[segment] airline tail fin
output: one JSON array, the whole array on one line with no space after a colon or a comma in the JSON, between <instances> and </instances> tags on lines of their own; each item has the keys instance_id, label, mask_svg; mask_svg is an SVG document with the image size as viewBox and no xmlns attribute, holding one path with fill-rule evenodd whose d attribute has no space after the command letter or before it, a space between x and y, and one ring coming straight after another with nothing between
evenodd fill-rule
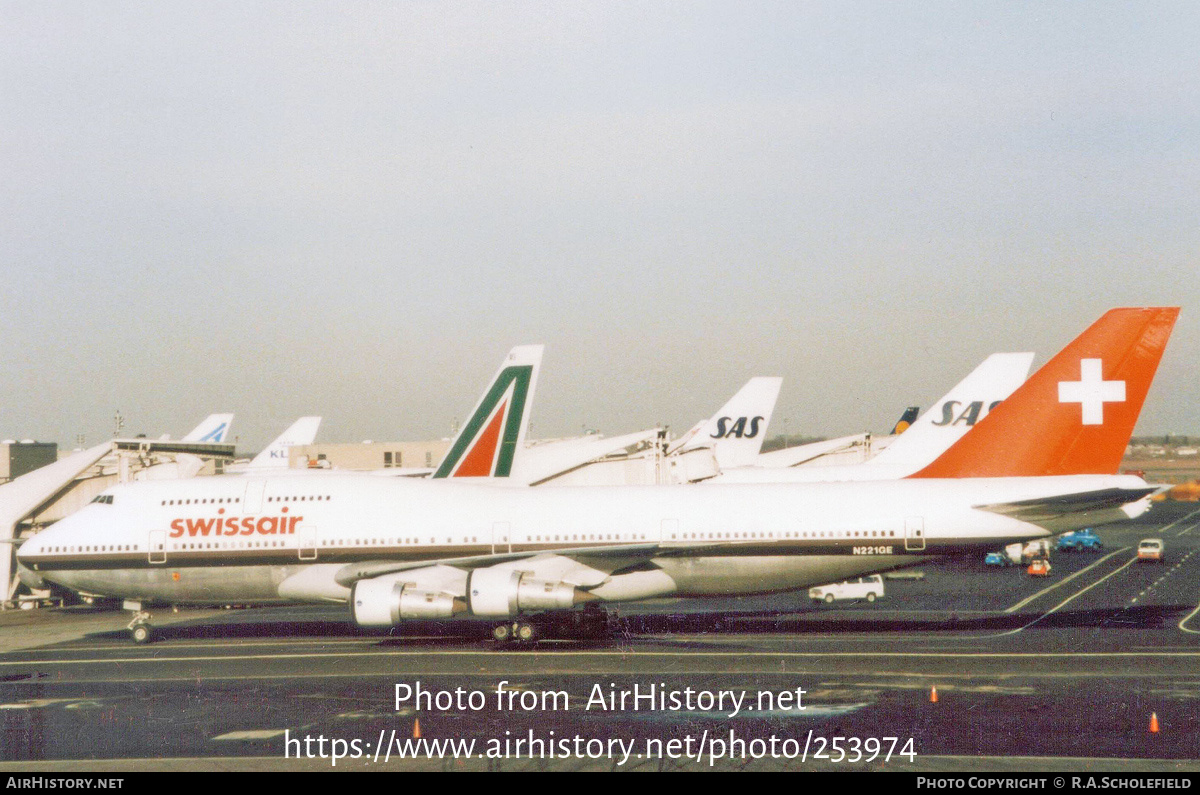
<instances>
[{"instance_id":1,"label":"airline tail fin","mask_svg":"<svg viewBox=\"0 0 1200 795\"><path fill-rule=\"evenodd\" d=\"M752 465L759 453L781 388L782 377L754 377L749 380L724 406L697 431L691 431L670 452L680 452L699 447L712 447L719 467L723 469Z\"/></svg>"},{"instance_id":2,"label":"airline tail fin","mask_svg":"<svg viewBox=\"0 0 1200 795\"><path fill-rule=\"evenodd\" d=\"M517 452L523 447L529 421L529 408L532 402L544 347L540 345L514 346L451 445L446 456L432 476L436 478L459 477L507 477L512 473Z\"/></svg>"},{"instance_id":3,"label":"airline tail fin","mask_svg":"<svg viewBox=\"0 0 1200 795\"><path fill-rule=\"evenodd\" d=\"M180 441L223 443L228 436L233 417L233 413L215 414L210 415Z\"/></svg>"},{"instance_id":4,"label":"airline tail fin","mask_svg":"<svg viewBox=\"0 0 1200 795\"><path fill-rule=\"evenodd\" d=\"M1059 353L945 453L912 477L1001 477L1116 473L1178 314L1178 307L1122 308L1110 310Z\"/></svg>"},{"instance_id":5,"label":"airline tail fin","mask_svg":"<svg viewBox=\"0 0 1200 795\"><path fill-rule=\"evenodd\" d=\"M980 422L1025 381L1034 357L1033 352L992 354L915 421L911 428L863 465L869 467L883 465L903 465L905 475L915 472L930 464Z\"/></svg>"},{"instance_id":6,"label":"airline tail fin","mask_svg":"<svg viewBox=\"0 0 1200 795\"><path fill-rule=\"evenodd\" d=\"M300 418L251 460L246 466L247 470L275 469L289 467L289 448L296 445L307 445L313 442L322 420L321 416L309 416Z\"/></svg>"},{"instance_id":7,"label":"airline tail fin","mask_svg":"<svg viewBox=\"0 0 1200 795\"><path fill-rule=\"evenodd\" d=\"M906 408L902 415L892 429L890 435L899 435L908 429L916 420L920 411L920 406L911 406Z\"/></svg>"}]
</instances>

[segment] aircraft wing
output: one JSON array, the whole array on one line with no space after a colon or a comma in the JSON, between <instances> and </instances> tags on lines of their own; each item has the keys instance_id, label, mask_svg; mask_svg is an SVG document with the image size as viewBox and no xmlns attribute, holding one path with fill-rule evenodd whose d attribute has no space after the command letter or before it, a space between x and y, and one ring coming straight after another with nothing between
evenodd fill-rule
<instances>
[{"instance_id":1,"label":"aircraft wing","mask_svg":"<svg viewBox=\"0 0 1200 795\"><path fill-rule=\"evenodd\" d=\"M1064 519L1075 518L1085 514L1094 514L1122 509L1126 505L1137 502L1159 491L1158 485L1136 488L1111 488L1011 502L979 505L973 507L1052 529L1053 525Z\"/></svg>"},{"instance_id":2,"label":"aircraft wing","mask_svg":"<svg viewBox=\"0 0 1200 795\"><path fill-rule=\"evenodd\" d=\"M384 575L439 566L447 566L467 570L490 567L523 560L544 561L555 559L570 561L580 566L607 573L657 557L691 554L703 549L738 547L738 542L709 543L670 545L655 543L616 545L604 547L587 547L549 551L532 551L413 561L393 561L383 560L358 562L346 565L335 573L335 582L347 587L360 580L370 579Z\"/></svg>"}]
</instances>

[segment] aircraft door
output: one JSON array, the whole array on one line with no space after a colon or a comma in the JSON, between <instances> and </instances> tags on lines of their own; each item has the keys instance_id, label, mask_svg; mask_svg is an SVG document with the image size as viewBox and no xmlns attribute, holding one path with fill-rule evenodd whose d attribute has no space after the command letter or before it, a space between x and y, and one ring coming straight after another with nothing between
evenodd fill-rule
<instances>
[{"instance_id":1,"label":"aircraft door","mask_svg":"<svg viewBox=\"0 0 1200 795\"><path fill-rule=\"evenodd\" d=\"M252 480L247 484L242 506L243 513L247 515L260 513L261 509L265 485L265 481L261 480Z\"/></svg>"},{"instance_id":2,"label":"aircraft door","mask_svg":"<svg viewBox=\"0 0 1200 795\"><path fill-rule=\"evenodd\" d=\"M166 562L166 531L162 530L154 530L149 533L148 560L149 564L162 564Z\"/></svg>"},{"instance_id":3,"label":"aircraft door","mask_svg":"<svg viewBox=\"0 0 1200 795\"><path fill-rule=\"evenodd\" d=\"M905 547L906 551L923 551L926 547L926 543L924 523L923 517L906 517L905 522Z\"/></svg>"},{"instance_id":4,"label":"aircraft door","mask_svg":"<svg viewBox=\"0 0 1200 795\"><path fill-rule=\"evenodd\" d=\"M491 550L492 554L505 554L511 552L511 528L509 522L494 522L492 526L492 533Z\"/></svg>"},{"instance_id":5,"label":"aircraft door","mask_svg":"<svg viewBox=\"0 0 1200 795\"><path fill-rule=\"evenodd\" d=\"M299 528L299 560L304 561L313 561L317 560L317 532L316 528L310 525L304 525Z\"/></svg>"}]
</instances>

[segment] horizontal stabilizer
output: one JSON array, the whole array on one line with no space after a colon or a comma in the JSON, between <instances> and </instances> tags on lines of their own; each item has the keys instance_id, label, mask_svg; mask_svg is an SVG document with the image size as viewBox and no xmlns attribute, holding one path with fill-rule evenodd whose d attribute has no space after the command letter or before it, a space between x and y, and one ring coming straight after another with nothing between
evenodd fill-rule
<instances>
[{"instance_id":1,"label":"horizontal stabilizer","mask_svg":"<svg viewBox=\"0 0 1200 795\"><path fill-rule=\"evenodd\" d=\"M1147 486L1142 488L1113 488L1004 503L999 503L974 506L978 509L1007 516L1038 525L1070 515L1117 509L1160 491L1159 486Z\"/></svg>"}]
</instances>

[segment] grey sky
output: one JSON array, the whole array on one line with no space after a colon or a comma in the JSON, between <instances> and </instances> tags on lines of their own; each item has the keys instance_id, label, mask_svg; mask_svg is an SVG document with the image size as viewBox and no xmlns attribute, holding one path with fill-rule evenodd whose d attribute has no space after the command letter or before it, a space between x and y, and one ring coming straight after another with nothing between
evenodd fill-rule
<instances>
[{"instance_id":1,"label":"grey sky","mask_svg":"<svg viewBox=\"0 0 1200 795\"><path fill-rule=\"evenodd\" d=\"M929 404L993 350L1037 350L1039 365L1111 305L1180 304L1184 310L1137 430L1200 434L1200 54L1200 8L1192 3L160 3L0 2L0 225L5 373L0 382L0 436L105 439L119 407L133 432L180 435L211 411L234 411L243 447L259 447L301 414L324 414L323 441L444 436L453 417L462 418L510 345L543 341L548 347L532 422L534 435L568 435L586 425L614 434L662 422L681 430L715 410L751 375L785 376L774 430L828 435L888 427L906 404Z\"/></svg>"}]
</instances>

